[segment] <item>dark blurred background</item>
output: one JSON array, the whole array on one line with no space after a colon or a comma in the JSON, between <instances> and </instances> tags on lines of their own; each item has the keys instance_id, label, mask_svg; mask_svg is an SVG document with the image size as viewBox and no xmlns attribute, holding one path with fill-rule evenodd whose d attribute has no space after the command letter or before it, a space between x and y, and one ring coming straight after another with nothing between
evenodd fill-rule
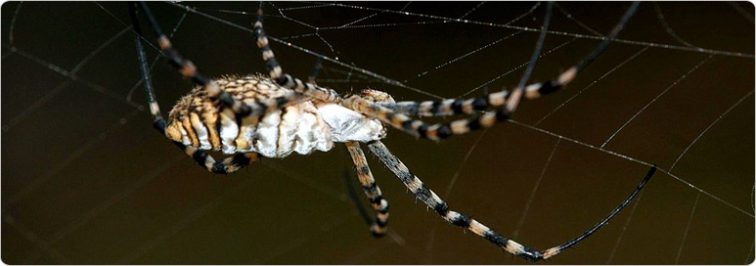
<instances>
[{"instance_id":1,"label":"dark blurred background","mask_svg":"<svg viewBox=\"0 0 756 266\"><path fill-rule=\"evenodd\" d=\"M421 204L375 158L369 158L375 176L391 204L390 235L373 240L348 193L343 171L351 172L351 161L340 144L332 152L265 160L230 176L211 176L153 130L144 102L126 4L117 2L5 2L2 11L2 261L13 264L525 264L471 233L447 224ZM391 129L385 144L454 208L525 244L542 250L578 235L601 219L635 187L653 162L661 169L636 201L606 227L571 250L544 263L567 264L742 264L754 261L754 6L746 2L644 2L616 43L565 90L535 101L522 102L513 122L440 143L418 140ZM443 2L323 3L277 2L265 5L267 32L273 36L347 65L325 61L319 83L346 94L368 87L390 92L397 100L425 100L440 97L476 96L517 83L537 38L546 4L487 2ZM264 68L249 31L258 3L154 3L149 4L166 32L172 33L175 46L210 76L261 72ZM586 55L621 16L628 3L564 3L556 5L551 30L531 80L550 79ZM158 96L165 113L191 87L150 47L148 52ZM317 58L295 47L272 43L285 70L305 78ZM358 71L362 69L405 83L404 88ZM359 204L367 205L359 189Z\"/></svg>"}]
</instances>

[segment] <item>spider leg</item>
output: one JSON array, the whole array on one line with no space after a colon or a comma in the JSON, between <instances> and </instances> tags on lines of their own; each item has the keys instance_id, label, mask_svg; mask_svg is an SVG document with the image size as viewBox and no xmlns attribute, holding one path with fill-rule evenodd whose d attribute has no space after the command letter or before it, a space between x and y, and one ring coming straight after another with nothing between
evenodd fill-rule
<instances>
[{"instance_id":1,"label":"spider leg","mask_svg":"<svg viewBox=\"0 0 756 266\"><path fill-rule=\"evenodd\" d=\"M509 253L534 261L550 258L577 244L605 225L632 201L653 175L656 169L655 165L650 169L643 180L639 183L634 191L602 220L596 225L579 236L560 245L541 251L534 250L500 235L490 228L463 214L449 209L447 203L431 190L401 162L398 158L394 156L382 142L375 141L368 144L369 148L389 170L393 172L417 198L431 208L446 221L454 225L462 227L491 242Z\"/></svg>"},{"instance_id":2,"label":"spider leg","mask_svg":"<svg viewBox=\"0 0 756 266\"><path fill-rule=\"evenodd\" d=\"M269 44L269 40L263 28L263 20L262 1L257 12L257 20L254 24L254 30L256 38L256 43L261 52L262 56L271 79L281 86L295 91L296 92L324 102L340 102L342 99L336 91L318 86L313 83L304 82L298 78L292 76L284 72L277 61L273 52Z\"/></svg>"},{"instance_id":3,"label":"spider leg","mask_svg":"<svg viewBox=\"0 0 756 266\"><path fill-rule=\"evenodd\" d=\"M420 102L402 102L393 104L367 103L352 98L345 100L345 105L366 115L379 119L393 127L412 135L433 140L439 140L447 138L453 135L461 135L485 127L493 126L497 122L507 121L515 110L521 97L529 99L535 99L563 88L574 79L576 75L580 72L606 50L609 44L625 26L638 7L639 3L635 2L629 8L607 36L594 50L575 65L563 72L554 79L549 81L531 84L523 87L516 88L511 92L504 90L476 98L462 99L449 99ZM426 116L438 116L457 115L470 114L476 116L444 123L429 125L420 120L413 120L407 115ZM482 114L478 115L479 111L487 111Z\"/></svg>"},{"instance_id":4,"label":"spider leg","mask_svg":"<svg viewBox=\"0 0 756 266\"><path fill-rule=\"evenodd\" d=\"M149 67L147 63L144 48L141 42L141 39L139 35L135 33L135 44L137 52L137 56L138 62L140 66L140 72L147 97L147 102L150 109L151 114L153 117L153 122L156 129L160 129L165 127L165 122L162 116L159 105L155 97L154 90L152 86L151 77L149 73Z\"/></svg>"},{"instance_id":5,"label":"spider leg","mask_svg":"<svg viewBox=\"0 0 756 266\"><path fill-rule=\"evenodd\" d=\"M182 57L173 47L169 38L163 32L160 26L150 11L146 3L142 2L129 3L130 16L135 33L138 39L143 35L137 17L136 11L138 7L142 11L154 33L158 38L158 44L162 54L168 58L171 65L185 78L187 78L197 85L203 87L206 92L207 98L204 104L208 107L204 109L210 110L219 104L224 108L231 108L237 118L243 118L252 115L260 115L270 109L277 109L279 105L283 105L297 98L293 96L287 96L271 99L267 103L253 104L246 104L233 98L230 94L220 88L216 82L207 78L198 71L196 66L189 60ZM217 117L212 117L214 112L208 112L202 115L205 121L217 121ZM214 125L210 125L209 133L217 135ZM137 46L141 47L141 43Z\"/></svg>"},{"instance_id":6,"label":"spider leg","mask_svg":"<svg viewBox=\"0 0 756 266\"><path fill-rule=\"evenodd\" d=\"M376 214L375 222L371 225L370 230L373 235L377 237L383 236L386 233L389 214L388 212L389 204L387 200L383 198L381 190L375 182L371 171L369 167L365 156L358 142L345 142L346 146L352 158L359 181Z\"/></svg>"},{"instance_id":7,"label":"spider leg","mask_svg":"<svg viewBox=\"0 0 756 266\"><path fill-rule=\"evenodd\" d=\"M205 167L209 172L217 174L229 174L249 165L250 163L258 160L259 156L257 153L253 152L244 153L238 152L221 160L216 160L204 150L200 150L191 146L187 146L177 142L173 142L178 146L189 156L193 158L199 165Z\"/></svg>"},{"instance_id":8,"label":"spider leg","mask_svg":"<svg viewBox=\"0 0 756 266\"><path fill-rule=\"evenodd\" d=\"M513 101L514 97L509 97L510 102L506 100L508 96L520 94L519 90L512 94L505 90L500 92L491 94L492 96L479 97L465 100L463 99L448 99L440 101L429 101L421 102L407 101L395 103L384 104L383 106L393 110L395 112L411 116L443 116L463 114L471 114L477 111L484 111L498 104L500 106L506 101L507 105L507 110L514 110L518 101ZM546 6L546 10L543 21L539 37L525 71L518 84L517 88L521 88L525 86L534 68L538 56L541 52L552 15L553 2L549 2Z\"/></svg>"}]
</instances>

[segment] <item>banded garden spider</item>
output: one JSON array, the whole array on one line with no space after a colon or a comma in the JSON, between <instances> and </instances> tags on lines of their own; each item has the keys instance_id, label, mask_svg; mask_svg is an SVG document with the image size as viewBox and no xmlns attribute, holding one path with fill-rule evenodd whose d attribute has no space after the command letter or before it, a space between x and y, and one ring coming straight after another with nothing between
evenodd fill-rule
<instances>
[{"instance_id":1,"label":"banded garden spider","mask_svg":"<svg viewBox=\"0 0 756 266\"><path fill-rule=\"evenodd\" d=\"M638 3L633 3L603 41L587 56L553 80L524 86L535 60L534 56L519 85L511 92L504 90L475 98L417 102L409 101L396 103L388 93L366 89L359 95L343 97L333 90L315 85L313 76L306 82L285 73L276 60L262 26L262 3L254 27L257 43L270 76L252 75L241 77L229 76L210 80L198 72L197 68L174 49L169 39L162 30L144 2L129 4L139 64L155 128L207 170L219 174L232 173L262 157L283 158L295 152L305 155L315 150L329 151L335 142L344 142L355 165L360 183L375 212L375 220L369 229L376 237L386 233L389 205L374 179L359 143L366 143L371 152L421 201L449 223L464 228L489 241L509 253L534 261L550 258L577 244L605 225L630 203L655 173L656 168L652 167L633 191L601 221L577 237L562 244L542 251L534 250L502 236L483 224L461 213L450 210L446 202L431 190L379 141L386 136L384 124L417 137L437 141L483 128L508 120L522 97L533 99L558 90L565 86L605 50L637 9ZM170 113L168 121L163 118L152 87L141 39L142 33L137 17L137 10L141 10L156 35L159 48L181 75L193 81L198 86L179 101ZM471 117L448 122L430 125L414 117L467 115ZM551 3L547 8L544 25L534 55L538 55L551 13ZM218 161L208 154L209 149L233 155Z\"/></svg>"}]
</instances>

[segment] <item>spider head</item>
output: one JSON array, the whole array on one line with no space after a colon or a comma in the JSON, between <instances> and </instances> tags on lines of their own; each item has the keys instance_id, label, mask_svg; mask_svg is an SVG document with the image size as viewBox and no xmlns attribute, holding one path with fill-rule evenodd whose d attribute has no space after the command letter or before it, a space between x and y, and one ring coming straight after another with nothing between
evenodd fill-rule
<instances>
[{"instance_id":1,"label":"spider head","mask_svg":"<svg viewBox=\"0 0 756 266\"><path fill-rule=\"evenodd\" d=\"M360 96L364 99L371 102L378 103L395 103L395 101L392 96L385 92L372 89L364 89L363 91L362 89Z\"/></svg>"}]
</instances>

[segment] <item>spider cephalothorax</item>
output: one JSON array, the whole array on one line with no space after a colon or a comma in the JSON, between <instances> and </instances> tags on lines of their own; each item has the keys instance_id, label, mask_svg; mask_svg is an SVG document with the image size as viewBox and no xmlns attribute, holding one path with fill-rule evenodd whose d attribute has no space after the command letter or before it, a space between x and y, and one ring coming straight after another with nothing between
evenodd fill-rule
<instances>
[{"instance_id":1,"label":"spider cephalothorax","mask_svg":"<svg viewBox=\"0 0 756 266\"><path fill-rule=\"evenodd\" d=\"M258 9L258 20L254 25L257 45L268 70L268 75L230 76L213 79L204 78L190 61L181 57L150 13L146 3L129 4L136 41L138 57L151 111L157 128L209 172L228 174L248 165L259 157L282 158L294 152L308 154L315 150L328 151L338 142L344 142L351 156L360 182L376 213L374 222L370 228L373 235L385 234L388 217L388 204L375 182L360 144L365 143L373 154L422 202L449 223L467 229L509 253L533 260L547 259L580 242L605 225L629 204L655 172L655 166L651 168L633 192L600 222L576 238L554 247L540 251L534 250L505 237L474 219L450 209L447 203L430 189L379 140L385 137L385 127L391 127L420 138L442 140L453 135L461 135L508 120L516 108L521 97L532 99L557 91L572 81L578 73L601 54L624 26L637 9L638 3L633 3L617 24L595 50L552 80L529 85L525 83L542 46L553 5L548 3L543 27L529 66L519 85L512 91L503 90L475 98L416 102L395 102L389 94L374 90L364 90L361 94L343 97L333 90L313 84L314 75L308 83L285 73L276 60L262 26L262 9ZM141 41L141 31L136 15L137 7L143 12L157 36L161 51L184 77L192 80L198 86L179 101L171 112L167 123L162 118L152 87ZM419 118L426 116L446 116L465 115L470 117L439 124L428 124ZM232 156L218 161L206 153L210 150L221 151Z\"/></svg>"}]
</instances>

